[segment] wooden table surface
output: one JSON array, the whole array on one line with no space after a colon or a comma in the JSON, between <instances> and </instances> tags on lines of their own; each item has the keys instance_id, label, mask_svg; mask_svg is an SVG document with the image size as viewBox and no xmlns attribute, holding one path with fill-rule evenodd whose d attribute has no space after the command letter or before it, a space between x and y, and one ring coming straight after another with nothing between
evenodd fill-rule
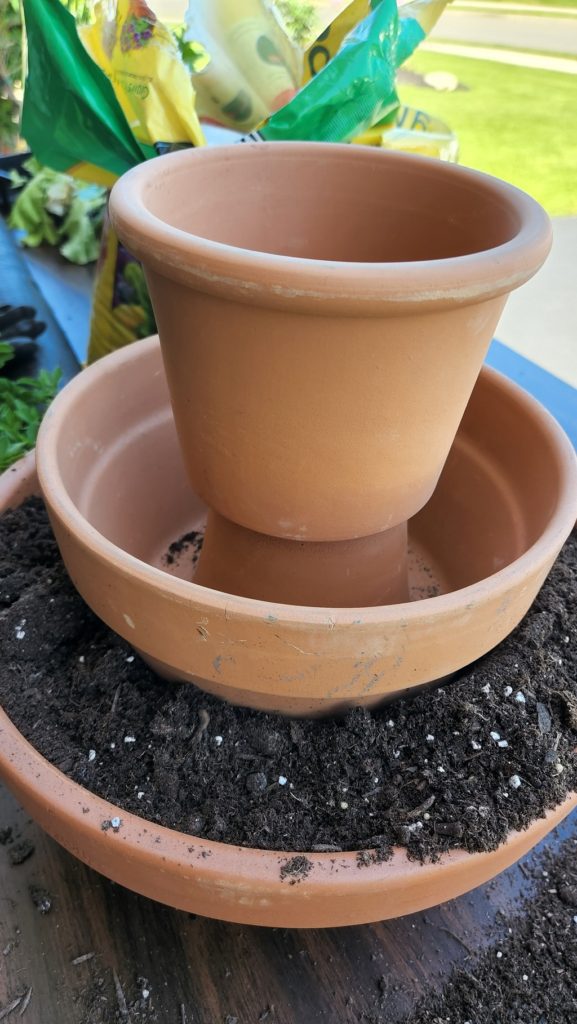
<instances>
[{"instance_id":1,"label":"wooden table surface","mask_svg":"<svg viewBox=\"0 0 577 1024\"><path fill-rule=\"evenodd\" d=\"M520 893L529 891L541 853L567 835L577 835L577 813L573 815L529 857L480 889L435 909L393 921L343 929L298 931L231 925L194 916L162 906L110 882L69 855L36 826L5 789L0 787L0 831L8 827L34 845L34 853L20 865L11 864L8 845L0 846L0 1012L33 989L23 1015L24 1024L101 1024L116 1009L120 1020L152 1020L167 1024L242 1024L314 1024L395 1024L456 964L472 966L476 954L503 933L503 915L517 906ZM43 915L31 898L34 885L48 892L52 908ZM6 1019L13 1024L24 1005L24 998Z\"/></svg>"}]
</instances>

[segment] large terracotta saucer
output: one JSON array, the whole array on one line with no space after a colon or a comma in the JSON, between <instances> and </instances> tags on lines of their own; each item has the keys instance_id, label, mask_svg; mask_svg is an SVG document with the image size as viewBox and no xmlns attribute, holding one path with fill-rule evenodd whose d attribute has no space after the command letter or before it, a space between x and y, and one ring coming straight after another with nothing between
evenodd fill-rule
<instances>
[{"instance_id":1,"label":"large terracotta saucer","mask_svg":"<svg viewBox=\"0 0 577 1024\"><path fill-rule=\"evenodd\" d=\"M281 876L282 867L296 855L286 852L268 852L203 840L162 827L122 810L72 781L35 750L0 708L0 777L35 820L67 850L104 875L138 893L183 910L233 922L280 927L328 927L366 923L416 912L457 896L489 880L531 849L577 805L577 794L570 794L563 803L524 831L511 833L508 841L491 853L450 852L435 863L422 865L408 859L404 850L396 848L390 860L358 867L356 853L307 853L311 868L303 879L291 884L294 875ZM19 504L29 495L38 492L33 453L0 478L0 511ZM118 830L101 827L117 818L120 822Z\"/></svg>"}]
</instances>

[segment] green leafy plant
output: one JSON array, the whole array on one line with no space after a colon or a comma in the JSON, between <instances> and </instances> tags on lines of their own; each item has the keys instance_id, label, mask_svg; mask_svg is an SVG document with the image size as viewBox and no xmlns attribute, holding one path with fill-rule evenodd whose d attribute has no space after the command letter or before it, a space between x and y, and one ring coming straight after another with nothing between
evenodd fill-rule
<instances>
[{"instance_id":1,"label":"green leafy plant","mask_svg":"<svg viewBox=\"0 0 577 1024\"><path fill-rule=\"evenodd\" d=\"M0 375L0 472L4 471L27 452L34 447L41 420L45 410L56 394L61 375L60 368L53 371L42 370L35 378L22 377L13 381ZM10 361L13 355L12 346L5 342L0 342L0 369Z\"/></svg>"},{"instance_id":2,"label":"green leafy plant","mask_svg":"<svg viewBox=\"0 0 577 1024\"><path fill-rule=\"evenodd\" d=\"M202 71L210 62L210 56L206 49L200 43L185 39L185 25L171 26L170 30L179 50L182 59L192 73L196 73Z\"/></svg>"},{"instance_id":3,"label":"green leafy plant","mask_svg":"<svg viewBox=\"0 0 577 1024\"><path fill-rule=\"evenodd\" d=\"M279 12L293 41L298 45L302 45L309 37L316 13L316 9L313 5L302 0L276 0L275 7Z\"/></svg>"},{"instance_id":4,"label":"green leafy plant","mask_svg":"<svg viewBox=\"0 0 577 1024\"><path fill-rule=\"evenodd\" d=\"M22 28L20 16L19 0L0 0L0 153L10 151L15 147L18 137L18 124L20 105L18 91L21 85L22 69L21 46Z\"/></svg>"},{"instance_id":5,"label":"green leafy plant","mask_svg":"<svg viewBox=\"0 0 577 1024\"><path fill-rule=\"evenodd\" d=\"M62 255L73 263L84 264L98 259L100 231L106 200L106 190L101 187L84 183L72 177L41 166L33 157L25 163L25 168L33 177L29 180L13 174L13 183L24 185L13 207L9 220L9 226L24 233L21 240L25 246L35 247L44 243L58 246Z\"/></svg>"},{"instance_id":6,"label":"green leafy plant","mask_svg":"<svg viewBox=\"0 0 577 1024\"><path fill-rule=\"evenodd\" d=\"M0 0L0 153L7 153L16 149L19 136L19 120L23 80L22 59L22 49L23 27L20 0ZM75 18L78 23L86 23L91 19L94 0L60 0Z\"/></svg>"}]
</instances>

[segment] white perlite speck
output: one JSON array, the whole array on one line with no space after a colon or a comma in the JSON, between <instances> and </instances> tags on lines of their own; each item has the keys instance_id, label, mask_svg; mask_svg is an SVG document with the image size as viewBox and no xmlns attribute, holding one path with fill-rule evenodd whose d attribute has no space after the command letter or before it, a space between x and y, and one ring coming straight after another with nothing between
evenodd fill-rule
<instances>
[{"instance_id":1,"label":"white perlite speck","mask_svg":"<svg viewBox=\"0 0 577 1024\"><path fill-rule=\"evenodd\" d=\"M223 741L223 737L221 735L217 735L214 737L214 741L217 747L221 745Z\"/></svg>"},{"instance_id":2,"label":"white perlite speck","mask_svg":"<svg viewBox=\"0 0 577 1024\"><path fill-rule=\"evenodd\" d=\"M431 743L434 742L435 738L436 737L432 734L427 734L426 738L427 742Z\"/></svg>"},{"instance_id":3,"label":"white perlite speck","mask_svg":"<svg viewBox=\"0 0 577 1024\"><path fill-rule=\"evenodd\" d=\"M505 687L503 692L505 697L510 697L513 692L513 688L509 685Z\"/></svg>"},{"instance_id":4,"label":"white perlite speck","mask_svg":"<svg viewBox=\"0 0 577 1024\"><path fill-rule=\"evenodd\" d=\"M490 733L490 737L496 742L498 742L501 738L499 733L495 731L491 731Z\"/></svg>"},{"instance_id":5,"label":"white perlite speck","mask_svg":"<svg viewBox=\"0 0 577 1024\"><path fill-rule=\"evenodd\" d=\"M477 751L482 749L482 745L478 742L475 740L471 740L471 745L473 750Z\"/></svg>"},{"instance_id":6,"label":"white perlite speck","mask_svg":"<svg viewBox=\"0 0 577 1024\"><path fill-rule=\"evenodd\" d=\"M509 785L514 789L518 789L522 784L520 776L515 774L510 777L509 781Z\"/></svg>"},{"instance_id":7,"label":"white perlite speck","mask_svg":"<svg viewBox=\"0 0 577 1024\"><path fill-rule=\"evenodd\" d=\"M282 786L286 785L288 781L286 777L282 775L281 774L278 778L278 784Z\"/></svg>"},{"instance_id":8,"label":"white perlite speck","mask_svg":"<svg viewBox=\"0 0 577 1024\"><path fill-rule=\"evenodd\" d=\"M24 639L25 635L26 635L25 631L23 627L24 627L26 623L26 619L22 619L20 623L15 627L15 633L16 639L20 640Z\"/></svg>"},{"instance_id":9,"label":"white perlite speck","mask_svg":"<svg viewBox=\"0 0 577 1024\"><path fill-rule=\"evenodd\" d=\"M438 765L437 770L440 773L446 773L445 767L439 766Z\"/></svg>"},{"instance_id":10,"label":"white perlite speck","mask_svg":"<svg viewBox=\"0 0 577 1024\"><path fill-rule=\"evenodd\" d=\"M120 817L114 817L110 819L110 824L113 829L119 829L121 825L121 821Z\"/></svg>"},{"instance_id":11,"label":"white perlite speck","mask_svg":"<svg viewBox=\"0 0 577 1024\"><path fill-rule=\"evenodd\" d=\"M394 728L394 721L391 719L389 719L386 724L390 728Z\"/></svg>"},{"instance_id":12,"label":"white perlite speck","mask_svg":"<svg viewBox=\"0 0 577 1024\"><path fill-rule=\"evenodd\" d=\"M144 791L138 791L137 794L137 798L140 799L141 799L145 796Z\"/></svg>"},{"instance_id":13,"label":"white perlite speck","mask_svg":"<svg viewBox=\"0 0 577 1024\"><path fill-rule=\"evenodd\" d=\"M341 801L340 804L341 809L345 810L348 809L349 805L348 802L345 801Z\"/></svg>"},{"instance_id":14,"label":"white perlite speck","mask_svg":"<svg viewBox=\"0 0 577 1024\"><path fill-rule=\"evenodd\" d=\"M507 740L501 740L497 743L498 747L504 749L508 748L509 745Z\"/></svg>"},{"instance_id":15,"label":"white perlite speck","mask_svg":"<svg viewBox=\"0 0 577 1024\"><path fill-rule=\"evenodd\" d=\"M127 656L125 660L126 660L127 663L131 663L134 662L134 655L129 655L131 656Z\"/></svg>"},{"instance_id":16,"label":"white perlite speck","mask_svg":"<svg viewBox=\"0 0 577 1024\"><path fill-rule=\"evenodd\" d=\"M124 737L124 743L127 744L132 744L136 742L136 737L135 737L131 735L128 735Z\"/></svg>"},{"instance_id":17,"label":"white perlite speck","mask_svg":"<svg viewBox=\"0 0 577 1024\"><path fill-rule=\"evenodd\" d=\"M94 749L90 749L88 753L88 761L91 762L95 760L96 756L96 752Z\"/></svg>"},{"instance_id":18,"label":"white perlite speck","mask_svg":"<svg viewBox=\"0 0 577 1024\"><path fill-rule=\"evenodd\" d=\"M516 693L515 698L516 701L521 704L525 704L526 703L526 699L524 695L521 691L520 691Z\"/></svg>"}]
</instances>

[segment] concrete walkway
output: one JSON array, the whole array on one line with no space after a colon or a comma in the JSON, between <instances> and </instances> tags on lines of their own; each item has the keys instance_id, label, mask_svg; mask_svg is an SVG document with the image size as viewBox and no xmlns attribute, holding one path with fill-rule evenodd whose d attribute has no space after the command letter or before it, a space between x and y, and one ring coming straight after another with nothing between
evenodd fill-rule
<instances>
[{"instance_id":1,"label":"concrete walkway","mask_svg":"<svg viewBox=\"0 0 577 1024\"><path fill-rule=\"evenodd\" d=\"M430 40L464 44L479 44L487 46L504 47L516 50L564 56L577 56L577 18L555 15L551 17L534 15L509 9L502 12L484 8L480 10L456 8L449 4L429 35Z\"/></svg>"},{"instance_id":2,"label":"concrete walkway","mask_svg":"<svg viewBox=\"0 0 577 1024\"><path fill-rule=\"evenodd\" d=\"M464 10L485 11L502 15L510 13L534 14L558 15L565 17L577 17L577 7L549 6L511 1L512 2L502 2L502 0L453 0L450 11Z\"/></svg>"},{"instance_id":3,"label":"concrete walkway","mask_svg":"<svg viewBox=\"0 0 577 1024\"><path fill-rule=\"evenodd\" d=\"M431 41L427 40L420 44L419 51L437 53L460 57L489 61L517 66L562 73L577 74L577 59L557 57L533 53L528 53L498 48Z\"/></svg>"},{"instance_id":4,"label":"concrete walkway","mask_svg":"<svg viewBox=\"0 0 577 1024\"><path fill-rule=\"evenodd\" d=\"M541 271L526 285L511 295L496 332L496 337L503 343L577 389L577 217L553 218L554 243L550 256Z\"/></svg>"}]
</instances>

